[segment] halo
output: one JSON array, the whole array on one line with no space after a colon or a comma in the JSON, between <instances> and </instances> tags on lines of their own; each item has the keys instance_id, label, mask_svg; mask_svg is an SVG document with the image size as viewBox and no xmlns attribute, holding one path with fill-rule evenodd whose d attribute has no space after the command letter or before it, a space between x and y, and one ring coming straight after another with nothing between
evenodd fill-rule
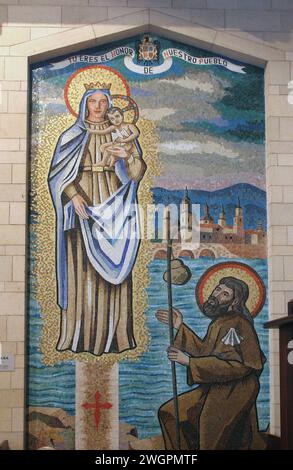
<instances>
[{"instance_id":1,"label":"halo","mask_svg":"<svg viewBox=\"0 0 293 470\"><path fill-rule=\"evenodd\" d=\"M121 74L111 67L99 65L93 65L91 66L87 66L78 70L71 75L67 81L64 90L64 99L67 107L71 114L72 114L77 118L79 109L79 104L85 91L84 83L94 83L98 81L101 82L111 83L111 94L118 95L123 95L130 96L130 91L129 86L125 79Z\"/></svg>"},{"instance_id":2,"label":"halo","mask_svg":"<svg viewBox=\"0 0 293 470\"><path fill-rule=\"evenodd\" d=\"M113 105L120 108L124 115L124 119L128 122L134 123L135 125L139 118L139 110L137 105L133 98L129 96L125 95L112 95Z\"/></svg>"},{"instance_id":3,"label":"halo","mask_svg":"<svg viewBox=\"0 0 293 470\"><path fill-rule=\"evenodd\" d=\"M243 263L230 261L232 262L223 262L215 265L206 270L197 283L195 291L196 299L198 305L201 311L204 303L208 298L216 286L218 285L221 278L231 276L243 281L249 286L249 297L245 304L254 318L261 310L264 304L266 296L266 289L264 284L258 273L251 267Z\"/></svg>"}]
</instances>

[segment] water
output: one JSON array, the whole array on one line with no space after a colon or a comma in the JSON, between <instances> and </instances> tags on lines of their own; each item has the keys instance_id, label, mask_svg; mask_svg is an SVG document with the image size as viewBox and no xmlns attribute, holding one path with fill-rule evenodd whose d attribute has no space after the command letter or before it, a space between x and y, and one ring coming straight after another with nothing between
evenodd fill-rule
<instances>
[{"instance_id":1,"label":"water","mask_svg":"<svg viewBox=\"0 0 293 470\"><path fill-rule=\"evenodd\" d=\"M36 300L36 294L34 286L34 279L32 274L34 265L34 260L33 256L37 249L35 234L32 230L30 233L30 255L29 259L30 273L29 293L30 291L29 306L28 345L28 372L27 395L27 402L28 406L61 408L73 416L75 413L75 366L74 362L63 362L53 366L46 366L42 363L43 357L40 347L40 342L42 335L42 321L41 310ZM30 223L34 223L33 213L31 217Z\"/></svg>"},{"instance_id":2,"label":"water","mask_svg":"<svg viewBox=\"0 0 293 470\"><path fill-rule=\"evenodd\" d=\"M29 406L38 406L58 408L62 408L71 415L75 415L75 364L69 361L58 364L54 366L45 366L42 362L42 354L40 348L40 340L42 333L42 321L40 313L40 308L35 300L31 297L29 311L29 343L28 371L29 375L28 390L28 402Z\"/></svg>"},{"instance_id":3,"label":"water","mask_svg":"<svg viewBox=\"0 0 293 470\"><path fill-rule=\"evenodd\" d=\"M166 350L168 346L168 328L156 320L155 313L158 308L167 307L166 283L161 279L166 266L166 260L153 260L149 266L151 281L148 287L149 306L146 312L146 319L151 338L150 348L137 362L125 361L120 364L120 420L133 425L138 429L140 438L148 437L159 434L160 430L157 418L157 411L161 404L171 398L172 388L170 364L166 356ZM32 294L30 302L29 325L29 363L28 404L31 406L60 407L74 416L75 410L75 362L64 362L54 366L43 366L40 348L40 340L42 332L42 321L39 307ZM195 299L194 290L197 281L204 271L219 260L206 259L184 260L192 272L192 279L184 287L174 286L173 290L174 298L174 306L178 307L184 314L184 321L202 337L204 336L209 322L198 310ZM269 422L269 370L267 362L261 377L261 388L257 403L260 428L265 429ZM268 332L261 327L268 317L268 307L266 303L262 311L256 319L255 324L264 353L268 357ZM266 260L244 260L258 272L267 286L267 265ZM177 365L178 387L180 393L190 388L186 384L186 371L184 367Z\"/></svg>"},{"instance_id":4,"label":"water","mask_svg":"<svg viewBox=\"0 0 293 470\"><path fill-rule=\"evenodd\" d=\"M146 314L147 324L151 337L151 341L149 349L141 358L139 362L126 361L121 363L119 371L120 375L120 420L135 426L138 430L140 439L160 434L160 429L157 417L158 408L166 401L172 397L172 381L170 363L166 355L169 339L168 327L157 321L154 314L158 308L167 308L167 288L162 276L166 268L166 260L153 260L149 266L151 282L147 290L148 294L149 304ZM206 269L219 261L207 258L203 259L184 259L192 272L192 279L184 286L173 286L173 300L174 306L180 309L184 316L184 320L200 337L204 337L210 321L202 315L197 306L195 298L195 286L197 281ZM265 429L269 423L269 369L267 361L260 380L261 386L257 404L260 429ZM268 319L268 307L267 302L255 320L255 325L264 354L268 357L268 331L263 329L263 323ZM260 275L267 288L267 260L256 259L246 260L244 262L254 268ZM186 368L177 364L178 391L180 393L192 389L186 385Z\"/></svg>"}]
</instances>

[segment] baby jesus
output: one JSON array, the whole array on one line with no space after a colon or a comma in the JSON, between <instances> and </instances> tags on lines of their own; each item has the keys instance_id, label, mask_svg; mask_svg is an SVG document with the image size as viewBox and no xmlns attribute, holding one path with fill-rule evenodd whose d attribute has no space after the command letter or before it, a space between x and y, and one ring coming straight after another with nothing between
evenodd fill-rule
<instances>
[{"instance_id":1,"label":"baby jesus","mask_svg":"<svg viewBox=\"0 0 293 470\"><path fill-rule=\"evenodd\" d=\"M108 128L94 132L100 135L112 134L112 142L102 144L100 147L102 154L102 159L101 166L114 166L116 162L119 158L125 158L128 160L136 149L134 141L138 138L140 133L138 128L134 124L126 123L124 121L124 116L122 110L117 107L113 107L105 114L111 124ZM127 157L118 157L112 153L113 150L117 152L117 149L121 148L122 146L127 153Z\"/></svg>"}]
</instances>

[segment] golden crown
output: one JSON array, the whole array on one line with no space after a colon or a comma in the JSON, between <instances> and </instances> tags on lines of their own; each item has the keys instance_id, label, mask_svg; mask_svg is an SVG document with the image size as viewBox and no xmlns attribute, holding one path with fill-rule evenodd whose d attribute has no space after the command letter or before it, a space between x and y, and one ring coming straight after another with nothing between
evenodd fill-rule
<instances>
[{"instance_id":1,"label":"golden crown","mask_svg":"<svg viewBox=\"0 0 293 470\"><path fill-rule=\"evenodd\" d=\"M99 82L93 83L93 82L88 84L84 83L84 86L86 90L93 89L103 89L110 90L111 86L111 83Z\"/></svg>"}]
</instances>

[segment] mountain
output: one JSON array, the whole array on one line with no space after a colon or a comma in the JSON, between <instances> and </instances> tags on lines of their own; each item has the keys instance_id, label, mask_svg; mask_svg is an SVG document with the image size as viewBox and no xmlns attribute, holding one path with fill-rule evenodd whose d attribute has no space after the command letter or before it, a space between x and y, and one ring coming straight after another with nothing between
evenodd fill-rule
<instances>
[{"instance_id":1,"label":"mountain","mask_svg":"<svg viewBox=\"0 0 293 470\"><path fill-rule=\"evenodd\" d=\"M192 204L200 204L201 217L204 212L204 207L206 203L209 205L210 213L216 223L223 204L226 213L227 225L233 224L233 219L235 212L235 208L238 202L238 198L243 209L244 223L245 229L252 229L256 227L258 223L262 223L263 227L267 228L266 211L266 192L261 189L249 184L241 183L229 187L214 191L195 190L193 189L188 190L188 195ZM185 194L185 189L179 190L170 190L155 186L152 190L155 204L162 204L166 205L173 203L179 206Z\"/></svg>"}]
</instances>

